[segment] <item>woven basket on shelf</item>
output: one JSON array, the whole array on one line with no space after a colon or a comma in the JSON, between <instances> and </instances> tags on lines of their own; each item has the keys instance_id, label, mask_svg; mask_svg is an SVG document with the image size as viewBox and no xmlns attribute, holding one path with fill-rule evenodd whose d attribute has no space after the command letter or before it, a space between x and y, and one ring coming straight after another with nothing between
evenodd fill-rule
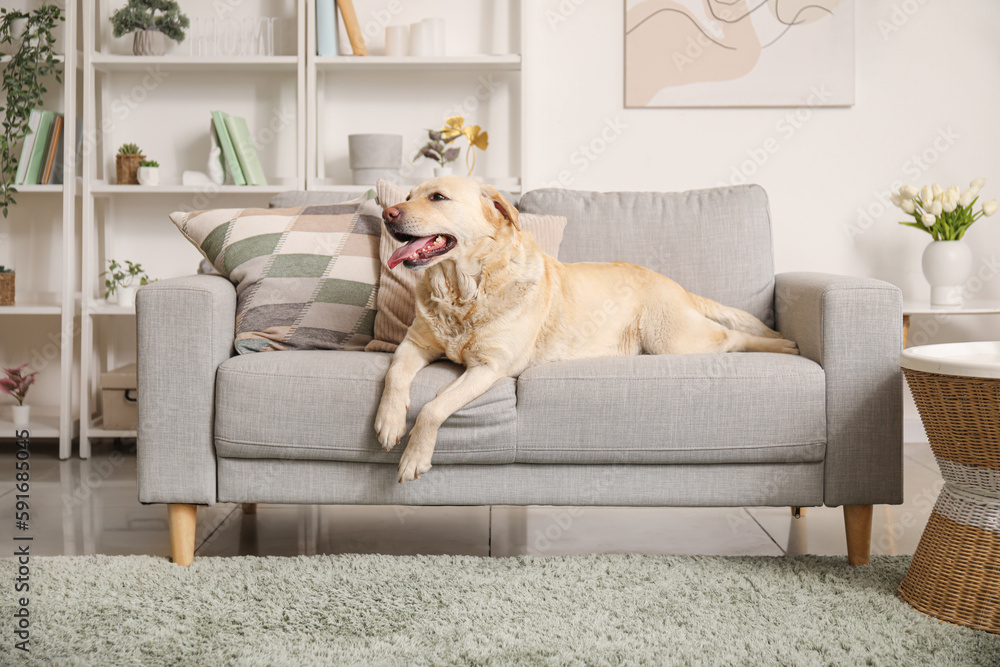
<instances>
[{"instance_id":1,"label":"woven basket on shelf","mask_svg":"<svg viewBox=\"0 0 1000 667\"><path fill-rule=\"evenodd\" d=\"M1000 380L929 373L903 368L945 483L898 593L899 597L918 610L945 621L1000 634Z\"/></svg>"},{"instance_id":2,"label":"woven basket on shelf","mask_svg":"<svg viewBox=\"0 0 1000 667\"><path fill-rule=\"evenodd\" d=\"M5 272L0 274L0 306L9 306L15 304L15 272Z\"/></svg>"}]
</instances>

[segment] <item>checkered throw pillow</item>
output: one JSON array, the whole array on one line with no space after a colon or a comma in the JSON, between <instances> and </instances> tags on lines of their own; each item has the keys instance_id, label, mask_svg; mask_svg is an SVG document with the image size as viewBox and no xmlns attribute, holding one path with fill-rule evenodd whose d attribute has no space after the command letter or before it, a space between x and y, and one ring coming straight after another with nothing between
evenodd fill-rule
<instances>
[{"instance_id":1,"label":"checkered throw pillow","mask_svg":"<svg viewBox=\"0 0 1000 667\"><path fill-rule=\"evenodd\" d=\"M379 273L378 251L381 225L381 209L375 202L373 190L359 199L341 204L280 209L225 209L172 213L169 219L221 274L229 278L237 287L236 348L239 353L298 349L362 350L372 340Z\"/></svg>"}]
</instances>

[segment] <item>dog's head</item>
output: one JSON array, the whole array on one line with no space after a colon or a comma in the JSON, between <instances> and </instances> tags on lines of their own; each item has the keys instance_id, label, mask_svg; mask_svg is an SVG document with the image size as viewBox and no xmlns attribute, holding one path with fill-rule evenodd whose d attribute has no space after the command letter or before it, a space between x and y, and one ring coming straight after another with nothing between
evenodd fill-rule
<instances>
[{"instance_id":1,"label":"dog's head","mask_svg":"<svg viewBox=\"0 0 1000 667\"><path fill-rule=\"evenodd\" d=\"M483 241L499 238L506 225L520 231L517 210L493 187L468 178L453 176L446 176L428 180L414 187L405 201L387 208L382 212L386 230L404 245L394 252L388 263L390 270L401 263L409 269L423 269L448 257L460 258L482 251Z\"/></svg>"}]
</instances>

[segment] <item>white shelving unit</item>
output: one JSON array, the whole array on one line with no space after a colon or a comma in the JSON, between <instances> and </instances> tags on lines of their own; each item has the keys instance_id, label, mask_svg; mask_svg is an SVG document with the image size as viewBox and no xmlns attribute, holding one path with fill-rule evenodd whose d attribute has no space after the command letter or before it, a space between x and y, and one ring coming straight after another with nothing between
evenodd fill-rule
<instances>
[{"instance_id":1,"label":"white shelving unit","mask_svg":"<svg viewBox=\"0 0 1000 667\"><path fill-rule=\"evenodd\" d=\"M33 278L31 270L18 271L17 286L19 293L37 295L27 299L17 298L14 306L0 306L0 351L22 327L41 330L35 318L44 318L47 331L45 343L32 350L48 362L56 361L47 357L51 346L58 358L59 378L58 406L42 406L33 404L37 391L27 399L32 408L29 430L33 439L58 439L60 459L71 456L73 440L77 432L73 408L73 373L74 367L76 263L76 206L77 188L75 151L78 86L77 33L79 5L75 0L63 4L64 24L56 32L57 48L63 52L57 59L63 63L62 85L49 80L47 100L55 97L64 117L63 140L64 185L17 185L17 204L11 210L11 216L29 214L33 225L55 224L60 240L56 262L61 271L58 292L40 297L31 282ZM14 428L5 410L0 412L0 438L13 437ZM14 238L13 266L27 268L35 259L22 261ZM56 218L34 213L53 208L53 199L59 200L60 212ZM34 3L23 3L13 8L37 9ZM0 57L0 68L7 66L11 57ZM4 359L12 364L18 360Z\"/></svg>"},{"instance_id":2,"label":"white shelving unit","mask_svg":"<svg viewBox=\"0 0 1000 667\"><path fill-rule=\"evenodd\" d=\"M506 52L422 58L377 55L321 57L316 56L315 0L274 3L258 0L239 3L238 11L279 13L296 40L271 56L196 57L187 43L160 57L137 57L124 52L126 44L111 40L107 16L119 6L110 0L81 0L85 21L78 58L83 80L84 136L96 138L83 163L78 189L81 199L80 384L80 456L88 459L93 439L135 437L135 432L104 429L100 414L99 372L133 360L128 349L133 344L135 311L105 302L100 275L107 259L140 261L155 279L193 272L197 254L165 218L170 211L225 207L265 206L272 194L299 189L360 193L372 186L353 186L347 164L347 134L375 131L409 134L409 140L444 121L444 99L461 101L479 77L497 79L497 92L484 99L478 113L466 113L467 121L490 130L490 149L480 155L476 173L498 179L498 187L518 191L524 171L522 0L494 0L474 5L463 0L416 0L401 6L404 15L440 16L473 7L485 33L499 9L506 22ZM179 169L205 170L207 140L213 108L245 116L252 129L267 125L269 109L294 118L294 128L283 129L282 139L258 147L270 183L265 186L188 186L180 184ZM123 142L137 142L151 158L175 167L156 188L114 183L113 155ZM382 104L394 81L420 82L422 95L392 109ZM355 0L361 22L384 7L374 0ZM208 4L181 0L182 10L191 15L216 11ZM472 51L470 37L462 33L459 49ZM147 261L170 265L157 273L147 265ZM183 255L183 264L166 262L170 254ZM158 118L150 128L140 121L148 116ZM170 105L169 119L156 105ZM404 164L408 162L410 145L404 146ZM145 101L133 104L132 90ZM164 82L144 88L144 81Z\"/></svg>"}]
</instances>

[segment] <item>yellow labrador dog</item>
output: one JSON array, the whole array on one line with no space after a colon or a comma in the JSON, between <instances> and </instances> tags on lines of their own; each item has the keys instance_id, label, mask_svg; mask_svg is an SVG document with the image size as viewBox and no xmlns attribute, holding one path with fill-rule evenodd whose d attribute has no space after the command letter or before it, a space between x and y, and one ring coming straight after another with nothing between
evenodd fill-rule
<instances>
[{"instance_id":1,"label":"yellow labrador dog","mask_svg":"<svg viewBox=\"0 0 1000 667\"><path fill-rule=\"evenodd\" d=\"M413 188L406 201L383 210L385 229L403 244L387 262L391 270L401 263L406 269L424 272L416 290L416 316L389 367L375 425L378 439L388 452L404 437L411 384L419 370L442 356L467 367L465 373L444 388L419 413L398 467L398 482L412 481L430 469L438 429L448 417L485 392L500 378L517 375L534 364L578 358L647 354L679 354L748 351L798 354L797 346L748 313L690 293L670 279L633 263L562 263L542 252L531 235L520 230L517 210L492 187L467 178L449 176L428 180Z\"/></svg>"}]
</instances>

